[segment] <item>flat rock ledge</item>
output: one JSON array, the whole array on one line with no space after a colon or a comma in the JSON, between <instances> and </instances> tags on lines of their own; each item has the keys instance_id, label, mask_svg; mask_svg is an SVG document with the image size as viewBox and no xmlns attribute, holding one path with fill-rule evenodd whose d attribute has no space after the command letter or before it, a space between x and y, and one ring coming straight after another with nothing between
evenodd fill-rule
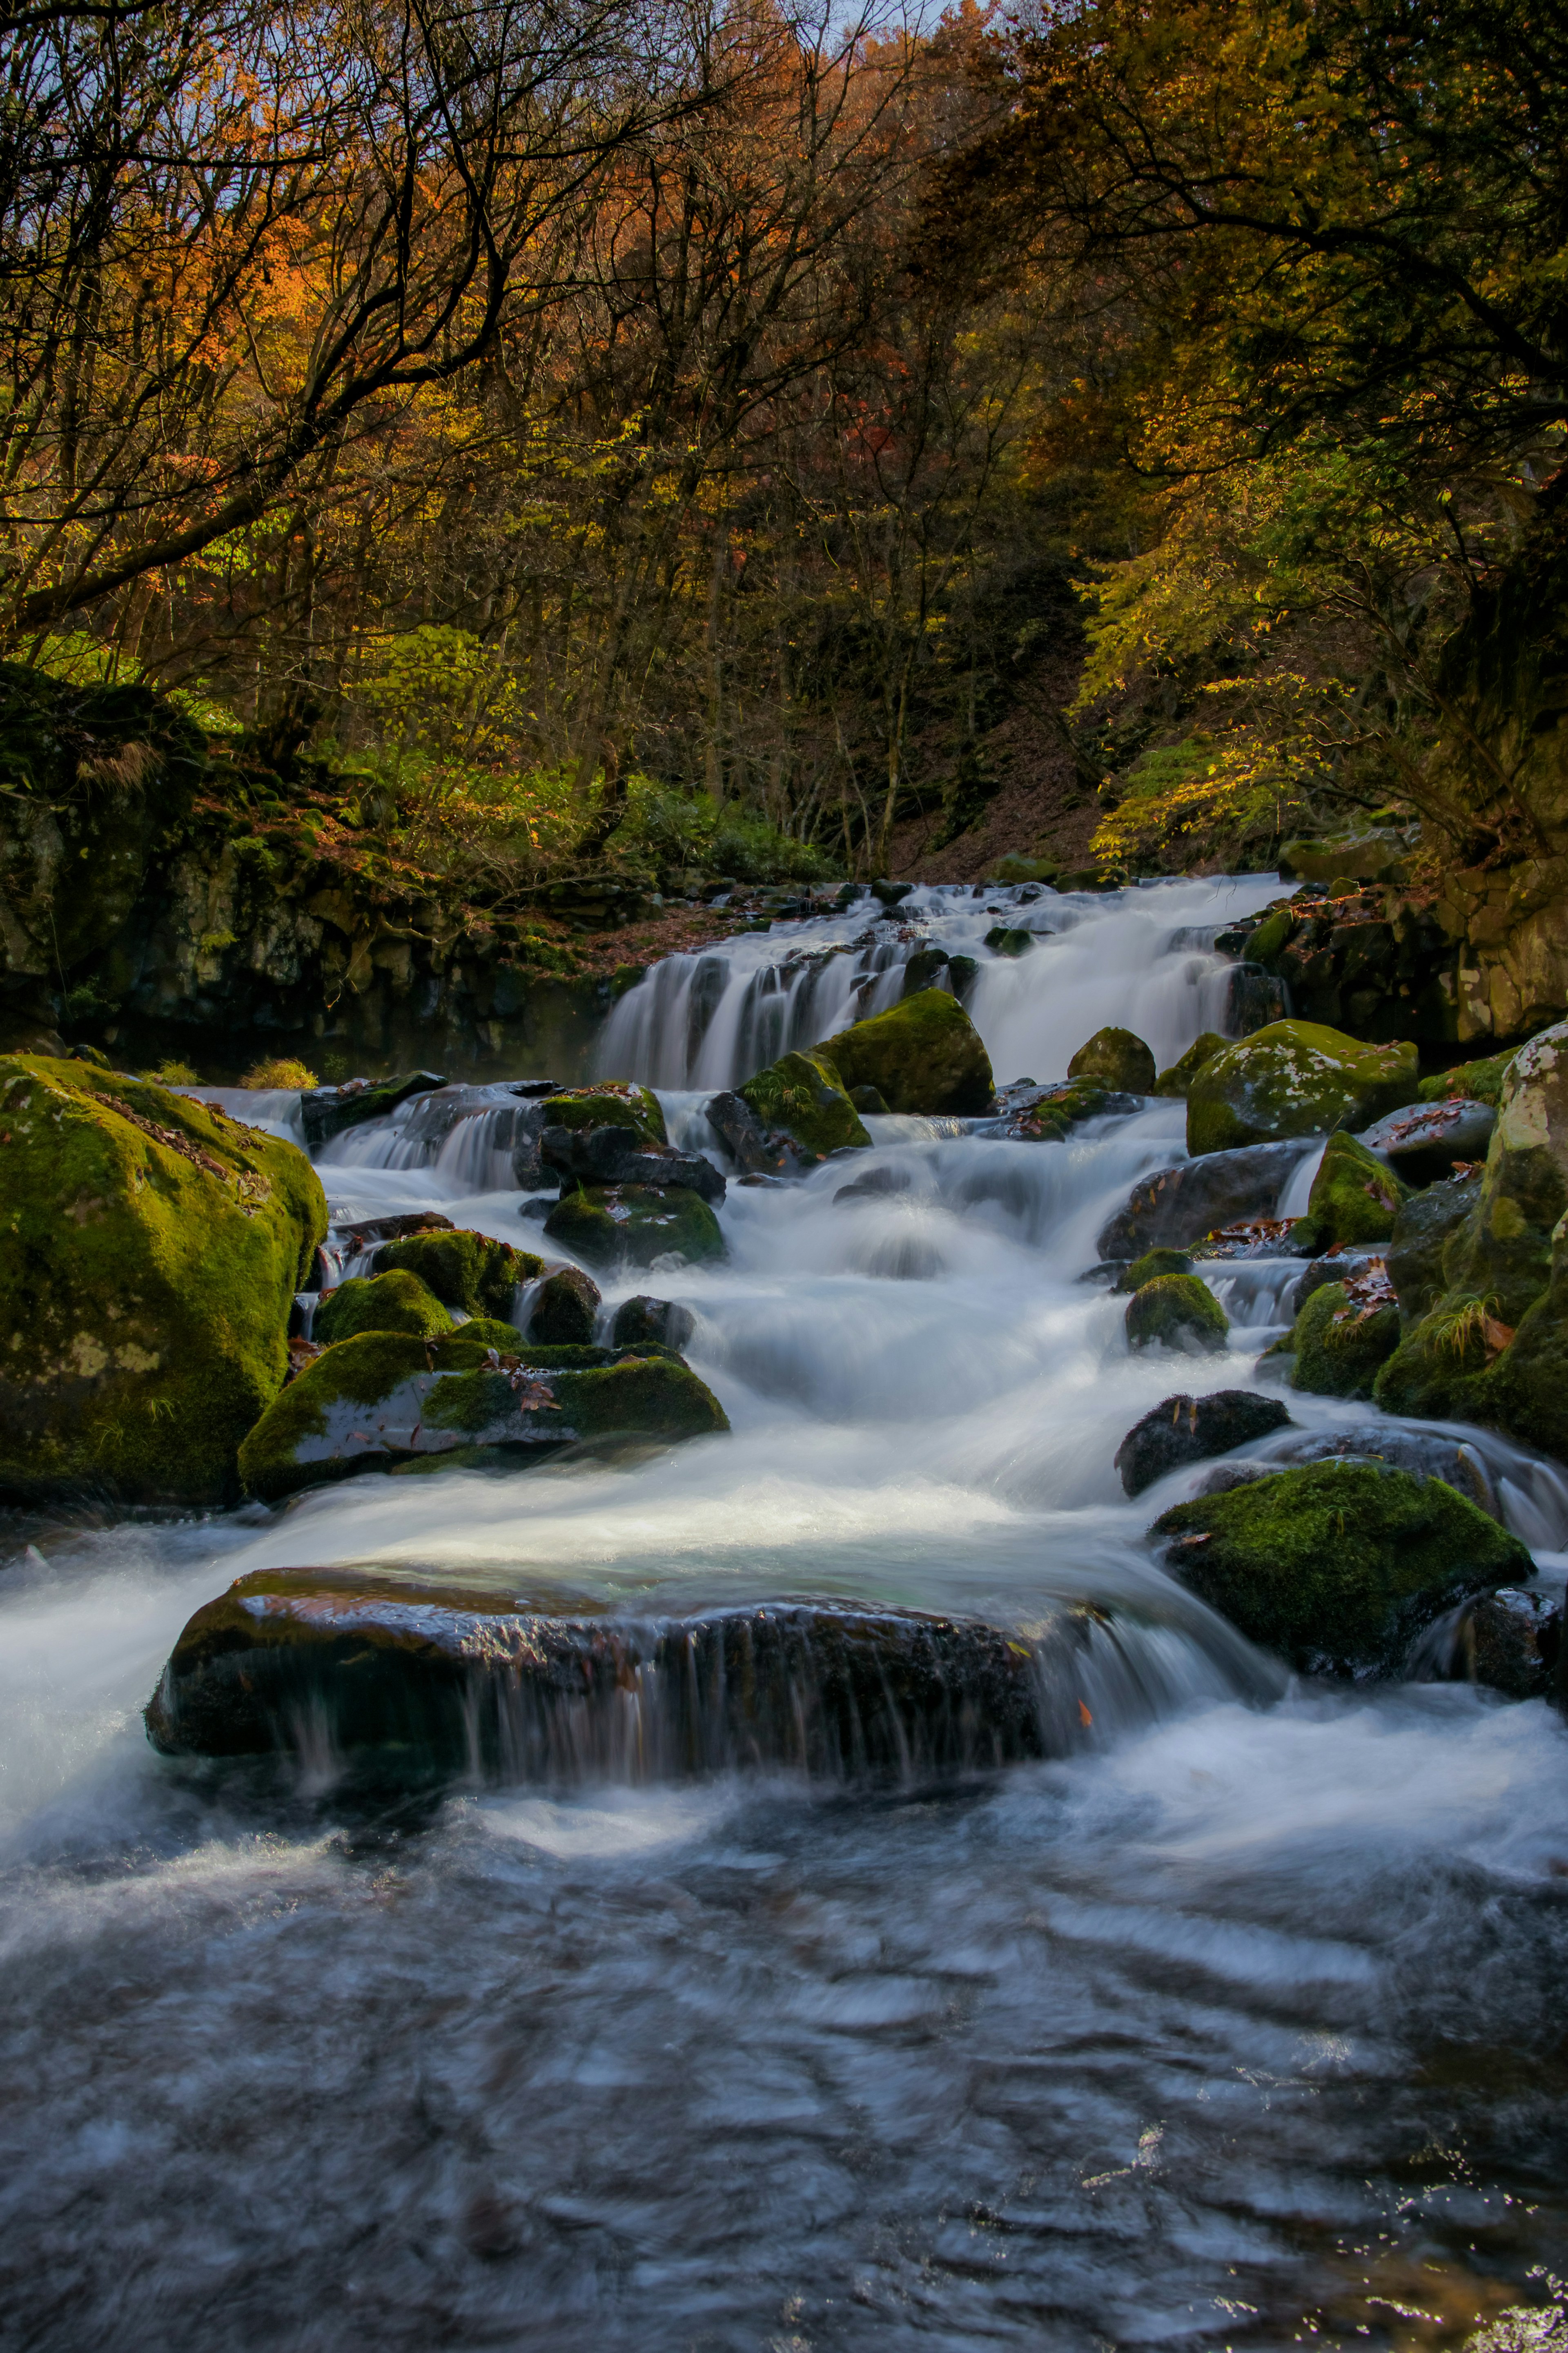
<instances>
[{"instance_id":1,"label":"flat rock ledge","mask_svg":"<svg viewBox=\"0 0 1568 2353\"><path fill-rule=\"evenodd\" d=\"M196 1613L183 1630L144 1715L152 1743L167 1756L216 1757L274 1755L364 1767L394 1780L468 1779L559 1786L595 1780L658 1781L737 1768L789 1769L828 1780L913 1781L1063 1755L1082 1742L1082 1671L1098 1620L1091 1610L1068 1609L1025 1634L971 1620L816 1601L765 1603L660 1619L552 1613L481 1593L359 1571L296 1570L253 1573Z\"/></svg>"}]
</instances>

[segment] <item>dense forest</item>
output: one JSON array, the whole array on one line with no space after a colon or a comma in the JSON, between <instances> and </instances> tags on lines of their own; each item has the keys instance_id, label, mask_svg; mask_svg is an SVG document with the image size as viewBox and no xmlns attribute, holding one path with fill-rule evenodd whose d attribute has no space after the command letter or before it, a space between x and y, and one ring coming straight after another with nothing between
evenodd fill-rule
<instances>
[{"instance_id":1,"label":"dense forest","mask_svg":"<svg viewBox=\"0 0 1568 2353\"><path fill-rule=\"evenodd\" d=\"M260 9L250 0L8 8L0 177L0 623L5 659L62 681L140 682L173 698L231 758L237 795L310 789L388 858L499 891L610 862L773 877L878 873L938 859L1010 795L1016 850L1051 849L1036 786L1046 764L1100 866L1133 871L1271 860L1283 838L1385 811L1449 867L1544 856L1562 817L1538 754L1563 657L1559 512L1568 359L1568 26L1514 0L1114 0L910 23L791 16L772 0L374 0Z\"/></svg>"}]
</instances>

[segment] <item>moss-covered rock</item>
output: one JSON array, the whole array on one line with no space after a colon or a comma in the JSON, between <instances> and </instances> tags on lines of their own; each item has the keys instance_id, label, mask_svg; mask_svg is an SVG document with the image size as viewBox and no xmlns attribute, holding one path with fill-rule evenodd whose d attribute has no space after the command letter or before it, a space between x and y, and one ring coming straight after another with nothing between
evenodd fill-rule
<instances>
[{"instance_id":1,"label":"moss-covered rock","mask_svg":"<svg viewBox=\"0 0 1568 2353\"><path fill-rule=\"evenodd\" d=\"M1370 1398L1378 1371L1400 1343L1399 1310L1392 1298L1360 1299L1352 1295L1342 1282L1314 1289L1297 1316L1288 1345L1295 1359L1290 1385L1302 1391L1345 1398Z\"/></svg>"},{"instance_id":2,"label":"moss-covered rock","mask_svg":"<svg viewBox=\"0 0 1568 2353\"><path fill-rule=\"evenodd\" d=\"M543 1105L543 1124L576 1130L616 1124L629 1129L644 1145L665 1145L668 1141L666 1121L657 1096L647 1087L629 1082L605 1082L548 1097Z\"/></svg>"},{"instance_id":3,"label":"moss-covered rock","mask_svg":"<svg viewBox=\"0 0 1568 2353\"><path fill-rule=\"evenodd\" d=\"M991 1065L980 1035L956 998L945 991L926 989L829 1039L817 1051L836 1070L845 1088L874 1085L892 1113L979 1117L989 1110L995 1089Z\"/></svg>"},{"instance_id":4,"label":"moss-covered rock","mask_svg":"<svg viewBox=\"0 0 1568 2353\"><path fill-rule=\"evenodd\" d=\"M1187 1090L1189 1152L1198 1155L1268 1140L1364 1127L1384 1113L1417 1099L1416 1049L1407 1044L1373 1046L1318 1024L1289 1020L1268 1025L1209 1059L1194 1075Z\"/></svg>"},{"instance_id":5,"label":"moss-covered rock","mask_svg":"<svg viewBox=\"0 0 1568 2353\"><path fill-rule=\"evenodd\" d=\"M1120 1293L1134 1293L1157 1278L1172 1275L1191 1275L1194 1270L1194 1258L1186 1251L1163 1248L1150 1250L1122 1269L1113 1287Z\"/></svg>"},{"instance_id":6,"label":"moss-covered rock","mask_svg":"<svg viewBox=\"0 0 1568 2353\"><path fill-rule=\"evenodd\" d=\"M325 1345L370 1331L399 1332L424 1337L446 1334L453 1328L450 1313L418 1277L406 1271L395 1270L368 1278L351 1278L322 1297L313 1317L312 1338Z\"/></svg>"},{"instance_id":7,"label":"moss-covered rock","mask_svg":"<svg viewBox=\"0 0 1568 2353\"><path fill-rule=\"evenodd\" d=\"M647 1267L670 1255L691 1263L713 1262L728 1255L722 1232L712 1208L695 1193L681 1188L663 1191L649 1187L626 1186L581 1188L561 1199L544 1222L547 1238L600 1268Z\"/></svg>"},{"instance_id":8,"label":"moss-covered rock","mask_svg":"<svg viewBox=\"0 0 1568 2353\"><path fill-rule=\"evenodd\" d=\"M1131 1030L1111 1026L1098 1030L1075 1052L1068 1064L1069 1080L1091 1080L1109 1089L1145 1096L1154 1092L1157 1073L1153 1054L1142 1039Z\"/></svg>"},{"instance_id":9,"label":"moss-covered rock","mask_svg":"<svg viewBox=\"0 0 1568 2353\"><path fill-rule=\"evenodd\" d=\"M1029 953L1037 944L1037 934L1027 928L994 925L985 934L984 943L996 956L1016 958Z\"/></svg>"},{"instance_id":10,"label":"moss-covered rock","mask_svg":"<svg viewBox=\"0 0 1568 2353\"><path fill-rule=\"evenodd\" d=\"M310 1163L297 1148L157 1086L79 1062L0 1058L0 1492L32 1500L89 1488L140 1502L220 1503L233 1493L238 1442L284 1382L289 1308L327 1228L324 1195Z\"/></svg>"},{"instance_id":11,"label":"moss-covered rock","mask_svg":"<svg viewBox=\"0 0 1568 2353\"><path fill-rule=\"evenodd\" d=\"M1471 1217L1481 1192L1480 1176L1449 1177L1409 1197L1397 1211L1386 1255L1386 1266L1404 1317L1413 1320L1427 1314L1444 1293L1443 1254L1451 1237Z\"/></svg>"},{"instance_id":12,"label":"moss-covered rock","mask_svg":"<svg viewBox=\"0 0 1568 2353\"><path fill-rule=\"evenodd\" d=\"M728 1428L718 1401L689 1368L661 1351L538 1350L526 1343L515 1358L490 1346L468 1325L441 1340L374 1331L340 1342L313 1360L268 1409L240 1449L240 1472L248 1493L272 1503L303 1488L414 1460L504 1450L518 1457L567 1443L623 1438L681 1439Z\"/></svg>"},{"instance_id":13,"label":"moss-covered rock","mask_svg":"<svg viewBox=\"0 0 1568 2353\"><path fill-rule=\"evenodd\" d=\"M779 1137L794 1148L795 1157L809 1166L845 1147L869 1147L870 1140L837 1068L824 1050L787 1053L746 1082L737 1094L768 1137Z\"/></svg>"},{"instance_id":14,"label":"moss-covered rock","mask_svg":"<svg viewBox=\"0 0 1568 2353\"><path fill-rule=\"evenodd\" d=\"M1465 1227L1457 1231L1443 1254L1447 1291L1487 1300L1500 1321L1513 1326L1545 1288L1552 1268L1552 1234L1568 1205L1568 1028L1565 1022L1541 1034L1513 1057L1504 1075L1499 1110L1476 1207Z\"/></svg>"},{"instance_id":15,"label":"moss-covered rock","mask_svg":"<svg viewBox=\"0 0 1568 2353\"><path fill-rule=\"evenodd\" d=\"M1136 1097L1116 1093L1092 1079L1079 1079L1047 1087L1016 1085L1002 1092L1000 1114L982 1131L986 1134L1020 1142L1067 1141L1078 1126L1089 1120L1111 1114L1131 1113L1138 1107Z\"/></svg>"},{"instance_id":16,"label":"moss-covered rock","mask_svg":"<svg viewBox=\"0 0 1568 2353\"><path fill-rule=\"evenodd\" d=\"M1129 1345L1139 1349L1157 1343L1188 1353L1217 1353L1226 1348L1229 1327L1225 1311L1208 1287L1194 1274L1173 1273L1159 1276L1142 1285L1130 1300L1124 1318Z\"/></svg>"},{"instance_id":17,"label":"moss-covered rock","mask_svg":"<svg viewBox=\"0 0 1568 2353\"><path fill-rule=\"evenodd\" d=\"M1475 1060L1434 1073L1421 1081L1417 1095L1422 1103L1436 1103L1455 1096L1473 1099L1496 1108L1500 1102L1503 1079L1513 1055L1513 1050Z\"/></svg>"},{"instance_id":18,"label":"moss-covered rock","mask_svg":"<svg viewBox=\"0 0 1568 2353\"><path fill-rule=\"evenodd\" d=\"M1318 1232L1320 1248L1385 1240L1391 1236L1396 1213L1409 1196L1409 1188L1355 1137L1342 1132L1330 1135L1310 1197L1308 1215Z\"/></svg>"},{"instance_id":19,"label":"moss-covered rock","mask_svg":"<svg viewBox=\"0 0 1568 2353\"><path fill-rule=\"evenodd\" d=\"M1226 1050L1230 1041L1217 1032L1205 1031L1167 1071L1158 1073L1152 1091L1156 1096L1185 1100L1194 1075L1218 1054Z\"/></svg>"},{"instance_id":20,"label":"moss-covered rock","mask_svg":"<svg viewBox=\"0 0 1568 2353\"><path fill-rule=\"evenodd\" d=\"M1298 1670L1366 1677L1396 1672L1414 1637L1425 1625L1470 1595L1530 1577L1534 1568L1525 1546L1445 1482L1368 1462L1334 1461L1291 1470L1176 1505L1153 1525L1172 1572L1259 1645L1281 1652Z\"/></svg>"},{"instance_id":21,"label":"moss-covered rock","mask_svg":"<svg viewBox=\"0 0 1568 2353\"><path fill-rule=\"evenodd\" d=\"M473 1230L458 1229L417 1233L384 1242L377 1250L372 1266L377 1275L395 1270L414 1274L445 1306L460 1309L471 1316L492 1316L510 1321L518 1287L537 1278L543 1269L543 1259Z\"/></svg>"},{"instance_id":22,"label":"moss-covered rock","mask_svg":"<svg viewBox=\"0 0 1568 2353\"><path fill-rule=\"evenodd\" d=\"M639 1293L623 1302L615 1314L611 1336L617 1348L653 1341L679 1351L685 1347L695 1330L695 1316L682 1304Z\"/></svg>"},{"instance_id":23,"label":"moss-covered rock","mask_svg":"<svg viewBox=\"0 0 1568 2353\"><path fill-rule=\"evenodd\" d=\"M553 1345L592 1344L601 1294L593 1279L578 1267L561 1266L549 1271L528 1297L527 1329L530 1340ZM638 1334L627 1337L660 1336Z\"/></svg>"}]
</instances>

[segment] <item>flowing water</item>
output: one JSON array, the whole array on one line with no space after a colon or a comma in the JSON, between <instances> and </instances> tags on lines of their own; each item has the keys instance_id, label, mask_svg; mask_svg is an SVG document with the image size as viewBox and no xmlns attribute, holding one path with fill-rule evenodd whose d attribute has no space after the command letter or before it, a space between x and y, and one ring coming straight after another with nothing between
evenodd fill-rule
<instances>
[{"instance_id":1,"label":"flowing water","mask_svg":"<svg viewBox=\"0 0 1568 2353\"><path fill-rule=\"evenodd\" d=\"M0 1573L0 1925L5 1984L0 2333L17 2347L679 2348L681 2353L978 2347L1568 2347L1568 1737L1557 1715L1451 1683L1359 1691L1293 1686L1153 1567L1142 1531L1192 1473L1125 1501L1110 1460L1130 1423L1197 1368L1126 1353L1119 1302L1081 1281L1100 1224L1137 1175L1181 1155L1182 1106L1158 1103L1054 1145L999 1142L951 1121L874 1120L874 1150L785 1188L730 1187L725 1266L630 1280L692 1308L691 1359L729 1408L733 1435L638 1460L349 1485L216 1520L116 1515L21 1529ZM1026 1627L1068 1597L1113 1615L1071 1756L953 1786L868 1792L752 1778L553 1789L477 1788L379 1814L335 1783L330 1757L299 1776L173 1766L145 1746L138 1711L184 1619L235 1574L265 1565L361 1561L659 1609L768 1595L835 1595L970 1610ZM603 1069L660 1085L677 1140L709 1144L703 1092L896 997L904 959L929 944L980 959L970 1003L1001 1078L1054 1079L1094 1028L1123 1020L1169 1060L1226 1008L1214 928L1278 889L1261 881L1149 886L1115 901L921 891L881 924L859 908L660 967L620 1005L600 1046ZM425 1206L525 1245L539 1236L515 1175L510 1097L458 1092L328 1145L320 1168L342 1222ZM1202 1385L1250 1384L1256 1353L1287 1316L1292 1270L1262 1262L1215 1271L1233 1321L1232 1354ZM1481 1440L1508 1517L1561 1583L1568 1493L1557 1472ZM984 950L992 910L1042 937L1019 959ZM1366 1420L1370 1409L1292 1398L1308 1424ZM295 1098L247 1099L249 1114L297 1133ZM868 1167L889 1189L835 1198Z\"/></svg>"}]
</instances>

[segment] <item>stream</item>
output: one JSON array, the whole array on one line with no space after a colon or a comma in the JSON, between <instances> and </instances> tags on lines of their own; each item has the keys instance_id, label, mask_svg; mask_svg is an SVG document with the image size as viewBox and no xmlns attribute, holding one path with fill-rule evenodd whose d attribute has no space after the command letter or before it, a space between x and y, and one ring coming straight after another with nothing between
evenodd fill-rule
<instances>
[{"instance_id":1,"label":"stream","mask_svg":"<svg viewBox=\"0 0 1568 2353\"><path fill-rule=\"evenodd\" d=\"M217 1517L79 1513L0 1538L1 2334L14 2347L336 2353L498 2346L624 2353L858 2353L871 2348L1355 2346L1568 2353L1568 1736L1553 1710L1450 1683L1358 1689L1294 1683L1153 1566L1143 1532L1199 1475L1179 1472L1129 1503L1110 1465L1125 1430L1173 1389L1252 1386L1256 1356L1288 1322L1299 1261L1215 1267L1231 1354L1202 1367L1125 1346L1121 1302L1084 1281L1100 1228L1140 1175L1184 1156L1184 1104L1155 1101L1052 1145L1000 1141L959 1120L868 1119L874 1147L785 1187L731 1185L721 1213L730 1260L605 1282L605 1304L649 1290L693 1311L689 1360L727 1408L732 1434L616 1461L351 1482ZM291 1778L159 1758L139 1716L180 1626L231 1577L262 1567L353 1562L653 1609L823 1595L975 1613L1025 1628L1068 1598L1114 1613L1071 1755L942 1787L864 1791L752 1776L552 1789L472 1788L380 1810L341 1791L329 1757ZM1279 895L1274 877L1150 884L1102 898L922 887L886 917L870 901L658 965L608 1018L596 1070L658 1087L675 1143L719 1153L702 1103L773 1057L898 1000L906 958L931 945L980 963L967 1002L1002 1082L1059 1079L1078 1045L1109 1021L1136 1029L1164 1066L1227 1013L1232 967L1211 948L1216 928ZM423 1208L534 1250L543 1206L513 1187L494 1092L437 1136L412 1103L317 1155L335 1223ZM1471 1432L1545 1582L1568 1573L1568 1480ZM298 1137L298 1098L194 1091ZM1365 1423L1373 1409L1290 1395L1300 1425ZM1039 934L1017 957L984 947L996 922Z\"/></svg>"}]
</instances>

